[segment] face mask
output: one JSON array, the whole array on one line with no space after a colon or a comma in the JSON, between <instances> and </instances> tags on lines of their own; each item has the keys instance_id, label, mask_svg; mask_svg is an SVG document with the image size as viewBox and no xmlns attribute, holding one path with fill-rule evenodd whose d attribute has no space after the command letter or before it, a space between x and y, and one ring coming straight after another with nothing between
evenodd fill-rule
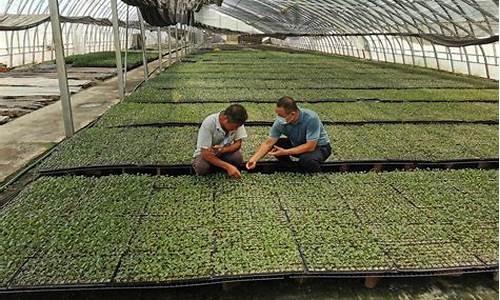
<instances>
[{"instance_id":1,"label":"face mask","mask_svg":"<svg viewBox=\"0 0 500 300\"><path fill-rule=\"evenodd\" d=\"M285 118L278 116L277 119L284 125L288 124L288 123Z\"/></svg>"}]
</instances>

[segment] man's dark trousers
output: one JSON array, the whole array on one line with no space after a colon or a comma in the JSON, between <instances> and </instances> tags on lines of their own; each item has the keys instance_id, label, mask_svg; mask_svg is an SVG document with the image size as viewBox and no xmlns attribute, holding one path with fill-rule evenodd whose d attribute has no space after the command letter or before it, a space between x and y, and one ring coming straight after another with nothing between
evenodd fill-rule
<instances>
[{"instance_id":1,"label":"man's dark trousers","mask_svg":"<svg viewBox=\"0 0 500 300\"><path fill-rule=\"evenodd\" d=\"M319 172L321 169L321 163L325 161L331 154L332 149L330 145L317 146L314 151L293 156L299 158L299 163L305 172ZM294 147L288 138L279 138L275 145L284 149L288 149ZM280 156L276 158L280 161L278 162L287 163L291 162L290 156Z\"/></svg>"}]
</instances>

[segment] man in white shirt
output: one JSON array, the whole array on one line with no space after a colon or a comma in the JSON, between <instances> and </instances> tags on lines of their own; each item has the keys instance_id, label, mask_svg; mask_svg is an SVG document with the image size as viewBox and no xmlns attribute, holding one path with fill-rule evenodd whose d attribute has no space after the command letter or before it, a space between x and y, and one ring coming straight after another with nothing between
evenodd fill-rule
<instances>
[{"instance_id":1,"label":"man in white shirt","mask_svg":"<svg viewBox=\"0 0 500 300\"><path fill-rule=\"evenodd\" d=\"M214 167L225 170L229 176L237 178L242 177L239 168L243 162L243 156L241 150L242 142L247 136L244 124L248 117L246 110L242 105L236 104L232 104L223 111L212 114L205 118L200 127L198 132L197 147L193 155L194 159L192 165L197 175L205 175L214 171Z\"/></svg>"}]
</instances>

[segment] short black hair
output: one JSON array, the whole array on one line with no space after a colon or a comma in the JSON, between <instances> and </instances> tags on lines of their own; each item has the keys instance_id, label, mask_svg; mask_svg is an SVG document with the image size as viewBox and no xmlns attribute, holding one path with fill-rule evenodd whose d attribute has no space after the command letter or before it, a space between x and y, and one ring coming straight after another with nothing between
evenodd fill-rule
<instances>
[{"instance_id":1,"label":"short black hair","mask_svg":"<svg viewBox=\"0 0 500 300\"><path fill-rule=\"evenodd\" d=\"M284 96L277 101L277 107L285 108L283 109L288 113L292 112L293 111L298 111L299 109L294 99L288 96Z\"/></svg>"},{"instance_id":2,"label":"short black hair","mask_svg":"<svg viewBox=\"0 0 500 300\"><path fill-rule=\"evenodd\" d=\"M232 104L225 109L223 113L228 119L230 123L239 124L241 125L245 123L245 122L248 118L248 115L246 110L242 105L238 104Z\"/></svg>"}]
</instances>

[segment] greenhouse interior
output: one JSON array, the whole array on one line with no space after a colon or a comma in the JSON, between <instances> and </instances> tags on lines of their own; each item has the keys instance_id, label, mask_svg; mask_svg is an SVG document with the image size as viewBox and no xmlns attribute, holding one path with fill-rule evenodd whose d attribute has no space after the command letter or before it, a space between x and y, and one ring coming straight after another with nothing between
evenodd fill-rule
<instances>
[{"instance_id":1,"label":"greenhouse interior","mask_svg":"<svg viewBox=\"0 0 500 300\"><path fill-rule=\"evenodd\" d=\"M346 299L498 299L499 167L498 0L205 0L0 0L0 299Z\"/></svg>"}]
</instances>

